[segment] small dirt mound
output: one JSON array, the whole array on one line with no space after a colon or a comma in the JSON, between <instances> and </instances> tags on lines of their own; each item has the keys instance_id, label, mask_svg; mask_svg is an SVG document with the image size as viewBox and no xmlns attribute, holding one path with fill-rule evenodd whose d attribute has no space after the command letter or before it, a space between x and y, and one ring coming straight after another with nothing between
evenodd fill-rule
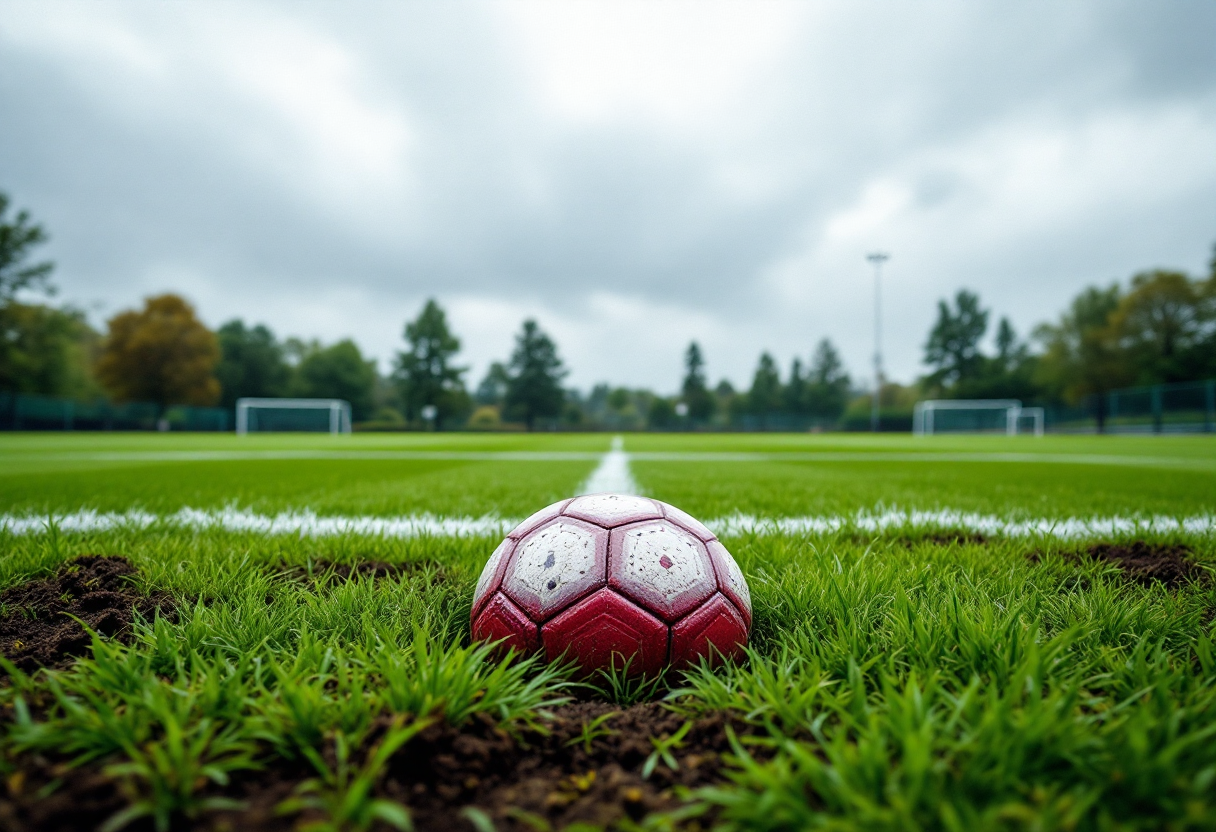
<instances>
[{"instance_id":1,"label":"small dirt mound","mask_svg":"<svg viewBox=\"0 0 1216 832\"><path fill-rule=\"evenodd\" d=\"M1138 541L1127 544L1115 544L1101 543L1090 546L1085 553L1089 558L1114 564L1120 568L1128 579L1147 586L1160 582L1170 588L1176 588L1188 582L1205 580L1208 574L1191 559L1193 552L1186 545L1159 545Z\"/></svg>"},{"instance_id":2,"label":"small dirt mound","mask_svg":"<svg viewBox=\"0 0 1216 832\"><path fill-rule=\"evenodd\" d=\"M657 703L645 703L622 709L597 702L572 704L557 710L552 734L528 736L519 744L486 722L457 731L444 725L427 728L397 759L382 788L385 794L410 806L419 830L473 829L459 814L460 807L472 805L488 814L499 830L541 828L538 818L555 830L580 822L606 828L626 818L636 821L648 813L676 807L672 786L697 787L719 781L723 752L729 751L725 715L698 719L672 753L679 767L673 770L660 761L647 779L641 773L655 747L650 739L675 736L686 720ZM744 726L736 726L737 733L746 733Z\"/></svg>"},{"instance_id":3,"label":"small dirt mound","mask_svg":"<svg viewBox=\"0 0 1216 832\"><path fill-rule=\"evenodd\" d=\"M89 634L73 616L98 633L123 640L129 633L136 614L151 619L157 612L169 616L173 614L173 602L167 593L158 593L148 596L137 593L129 579L137 570L125 558L87 554L63 566L53 577L12 587L0 594L0 652L25 672L31 672L40 667L62 668L87 651L91 641Z\"/></svg>"}]
</instances>

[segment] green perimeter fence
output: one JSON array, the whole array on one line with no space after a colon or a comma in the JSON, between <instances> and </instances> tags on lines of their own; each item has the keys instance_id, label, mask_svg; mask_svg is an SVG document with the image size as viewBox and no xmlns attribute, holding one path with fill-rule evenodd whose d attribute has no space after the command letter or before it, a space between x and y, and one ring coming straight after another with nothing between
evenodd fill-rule
<instances>
[{"instance_id":1,"label":"green perimeter fence","mask_svg":"<svg viewBox=\"0 0 1216 832\"><path fill-rule=\"evenodd\" d=\"M1046 428L1054 432L1155 433L1216 432L1216 379L1198 382L1167 384L1121 389L1091 396L1075 407L1047 408Z\"/></svg>"},{"instance_id":2,"label":"green perimeter fence","mask_svg":"<svg viewBox=\"0 0 1216 832\"><path fill-rule=\"evenodd\" d=\"M1157 385L1116 390L1086 398L1076 406L1045 406L1045 429L1054 433L1175 433L1216 432L1216 379L1197 382ZM151 403L115 404L104 400L82 401L26 394L0 393L0 430L114 430L231 431L234 427L234 416L228 409L174 406L158 417L159 406ZM746 415L725 426L710 428L676 423L660 430L677 431L693 429L704 430L794 432L837 430L864 432L870 429L869 418L844 419L835 424L785 413L773 413L764 415ZM911 432L912 411L883 408L879 428L884 432ZM964 426L958 429L1004 432L1003 413L999 424ZM270 428L274 430L308 430L310 425L291 423ZM590 429L623 430L618 426L606 425ZM326 430L328 422L316 429Z\"/></svg>"},{"instance_id":3,"label":"green perimeter fence","mask_svg":"<svg viewBox=\"0 0 1216 832\"><path fill-rule=\"evenodd\" d=\"M132 403L116 404L103 400L83 401L25 394L0 393L0 430L101 431L150 431L154 430L191 431L227 431L233 429L233 416L227 409L180 406L168 407L162 415L157 404L149 403Z\"/></svg>"}]
</instances>

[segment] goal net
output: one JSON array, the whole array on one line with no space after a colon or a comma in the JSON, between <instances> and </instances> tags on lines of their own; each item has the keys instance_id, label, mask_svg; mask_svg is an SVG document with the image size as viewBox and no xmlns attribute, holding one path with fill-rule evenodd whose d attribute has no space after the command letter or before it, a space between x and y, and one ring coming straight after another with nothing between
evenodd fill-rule
<instances>
[{"instance_id":1,"label":"goal net","mask_svg":"<svg viewBox=\"0 0 1216 832\"><path fill-rule=\"evenodd\" d=\"M913 423L913 434L918 435L932 435L938 433L1003 433L1009 435L1025 433L1041 436L1044 430L1044 409L1040 407L1023 407L1019 400L1005 399L985 399L981 400L928 400L919 402L914 406Z\"/></svg>"},{"instance_id":2,"label":"goal net","mask_svg":"<svg viewBox=\"0 0 1216 832\"><path fill-rule=\"evenodd\" d=\"M239 398L236 405L236 434L241 435L253 432L327 432L334 434L351 432L351 408L348 401L337 399L271 398Z\"/></svg>"}]
</instances>

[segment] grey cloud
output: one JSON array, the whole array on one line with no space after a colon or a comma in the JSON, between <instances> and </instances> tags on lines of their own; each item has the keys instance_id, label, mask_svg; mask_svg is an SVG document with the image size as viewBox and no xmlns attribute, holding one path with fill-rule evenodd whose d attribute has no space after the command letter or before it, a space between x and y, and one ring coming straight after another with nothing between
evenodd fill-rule
<instances>
[{"instance_id":1,"label":"grey cloud","mask_svg":"<svg viewBox=\"0 0 1216 832\"><path fill-rule=\"evenodd\" d=\"M701 135L669 130L642 117L573 124L549 110L521 66L517 47L485 6L366 6L359 15L316 7L266 6L332 38L356 57L370 94L398 106L409 126L408 187L388 202L318 203L319 172L300 166L290 176L260 166L233 135L263 116L207 80L189 76L156 107L126 109L119 72L27 45L8 43L0 20L0 185L49 224L68 297L128 304L159 274L180 268L208 284L211 297L258 298L259 309L215 302L214 315L270 320L281 331L296 331L275 292L318 292L343 283L375 295L405 316L424 295L478 297L541 309L570 321L589 313L591 295L604 292L685 309L690 320L717 320L717 329L703 334L711 355L737 351L742 357L721 364L740 381L760 349L804 354L821 334L836 338L857 373L867 368L869 297L861 254L900 232L883 224L856 244L855 269L827 255L826 223L860 201L873 182L891 178L910 188L913 217L958 209L985 187L954 168L954 150L1026 124L1078 131L1092 120L1178 105L1216 124L1216 12L1209 3L962 5L893 10L887 5L854 6L814 18L731 112L714 114ZM905 379L917 371L919 345L936 297L968 284L1026 329L1086 282L1124 276L1150 259L1197 265L1216 231L1216 177L1202 171L1198 182L1155 203L1111 205L1078 226L1003 232L1007 217L992 216L980 251L950 234L919 251L894 252L888 343L899 344L892 368ZM788 260L822 258L803 308L773 289L772 271ZM598 365L580 369L579 375L674 387L672 372L641 363L620 366L602 349ZM774 179L757 198L722 185L721 171L734 164ZM172 9L157 8L147 31L167 42L189 43ZM352 310L349 331L385 357L397 331L372 337ZM142 21L140 7L126 7L121 25Z\"/></svg>"}]
</instances>

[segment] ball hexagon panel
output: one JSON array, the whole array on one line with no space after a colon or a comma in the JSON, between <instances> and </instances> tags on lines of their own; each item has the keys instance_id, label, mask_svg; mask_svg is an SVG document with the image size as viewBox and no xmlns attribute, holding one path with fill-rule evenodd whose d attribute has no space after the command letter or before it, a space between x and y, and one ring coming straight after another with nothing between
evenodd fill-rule
<instances>
[{"instance_id":1,"label":"ball hexagon panel","mask_svg":"<svg viewBox=\"0 0 1216 832\"><path fill-rule=\"evenodd\" d=\"M658 674L667 662L669 627L630 601L609 589L602 589L571 607L541 627L541 639L548 660L553 661L563 656L575 662L588 673L611 667L614 661L618 670L623 669L625 660L629 660L629 675L645 674L651 676Z\"/></svg>"},{"instance_id":2,"label":"ball hexagon panel","mask_svg":"<svg viewBox=\"0 0 1216 832\"><path fill-rule=\"evenodd\" d=\"M718 587L713 565L703 543L691 533L666 519L644 522L613 530L610 537L608 576L609 586L669 622L679 619L713 594Z\"/></svg>"},{"instance_id":3,"label":"ball hexagon panel","mask_svg":"<svg viewBox=\"0 0 1216 832\"><path fill-rule=\"evenodd\" d=\"M730 601L719 592L672 627L671 662L676 669L685 668L698 662L702 656L707 657L711 662L720 661L722 657L735 658L741 655L743 646L747 643L748 627L740 613Z\"/></svg>"},{"instance_id":4,"label":"ball hexagon panel","mask_svg":"<svg viewBox=\"0 0 1216 832\"><path fill-rule=\"evenodd\" d=\"M679 508L657 500L665 517L690 531L700 539L706 542L715 538L714 534L701 522Z\"/></svg>"},{"instance_id":5,"label":"ball hexagon panel","mask_svg":"<svg viewBox=\"0 0 1216 832\"><path fill-rule=\"evenodd\" d=\"M564 508L570 503L570 498L548 506L534 513L523 521L510 532L508 537L519 540L533 530L559 515Z\"/></svg>"},{"instance_id":6,"label":"ball hexagon panel","mask_svg":"<svg viewBox=\"0 0 1216 832\"><path fill-rule=\"evenodd\" d=\"M534 653L540 646L538 625L531 621L523 611L500 592L494 594L481 612L474 620L472 631L473 639L481 641L495 641L506 639L502 644L503 649L512 647L525 655Z\"/></svg>"},{"instance_id":7,"label":"ball hexagon panel","mask_svg":"<svg viewBox=\"0 0 1216 832\"><path fill-rule=\"evenodd\" d=\"M640 496L612 494L593 494L575 498L562 510L565 516L576 517L606 528L612 528L629 523L662 517L662 513L655 501Z\"/></svg>"},{"instance_id":8,"label":"ball hexagon panel","mask_svg":"<svg viewBox=\"0 0 1216 832\"><path fill-rule=\"evenodd\" d=\"M739 567L733 557L719 541L715 540L706 544L716 570L719 590L731 600L743 616L749 629L752 622L752 607L749 587Z\"/></svg>"},{"instance_id":9,"label":"ball hexagon panel","mask_svg":"<svg viewBox=\"0 0 1216 832\"><path fill-rule=\"evenodd\" d=\"M502 573L516 544L514 540L507 538L495 549L486 564L476 586L472 609L472 618L476 618L481 609L492 594L497 591L501 583Z\"/></svg>"},{"instance_id":10,"label":"ball hexagon panel","mask_svg":"<svg viewBox=\"0 0 1216 832\"><path fill-rule=\"evenodd\" d=\"M535 621L542 622L606 581L607 548L609 531L575 519L560 517L535 530L518 542L503 575L502 591Z\"/></svg>"}]
</instances>

